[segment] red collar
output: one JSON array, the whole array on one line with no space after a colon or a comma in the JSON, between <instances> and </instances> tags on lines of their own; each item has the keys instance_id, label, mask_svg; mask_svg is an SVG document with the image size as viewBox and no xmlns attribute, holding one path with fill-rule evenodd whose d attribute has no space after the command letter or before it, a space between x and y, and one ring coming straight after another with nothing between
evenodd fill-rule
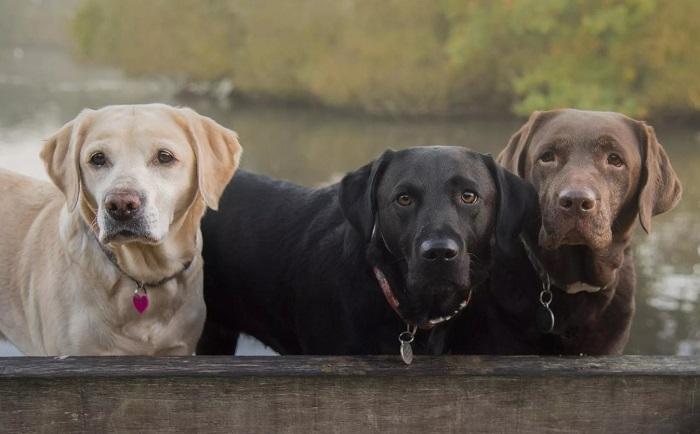
<instances>
[{"instance_id":1,"label":"red collar","mask_svg":"<svg viewBox=\"0 0 700 434\"><path fill-rule=\"evenodd\" d=\"M375 277L381 288L386 300L389 305L403 321L409 324L404 318L399 310L400 303L394 294L392 289L385 275L378 267L374 266L373 270ZM436 324L431 324L430 323L420 326L419 328L426 330L432 329ZM469 305L472 295L471 289L465 300L466 302L465 307Z\"/></svg>"}]
</instances>

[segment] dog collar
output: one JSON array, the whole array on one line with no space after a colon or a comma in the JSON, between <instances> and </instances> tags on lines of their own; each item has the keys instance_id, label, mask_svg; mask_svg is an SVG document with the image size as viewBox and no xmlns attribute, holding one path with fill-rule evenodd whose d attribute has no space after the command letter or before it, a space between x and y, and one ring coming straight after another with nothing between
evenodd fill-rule
<instances>
[{"instance_id":1,"label":"dog collar","mask_svg":"<svg viewBox=\"0 0 700 434\"><path fill-rule=\"evenodd\" d=\"M133 281L136 285L132 299L132 303L136 311L141 315L148 307L150 305L147 290L148 287L158 287L176 278L187 270L190 266L193 260L186 261L180 270L173 274L155 282L150 282L140 281L124 271L119 265L116 257L114 253L106 248L95 238L100 248L108 259L122 275Z\"/></svg>"},{"instance_id":2,"label":"dog collar","mask_svg":"<svg viewBox=\"0 0 700 434\"><path fill-rule=\"evenodd\" d=\"M523 234L519 237L529 261L539 276L542 286L539 296L539 305L537 309L535 318L537 329L543 333L553 333L555 322L555 317L550 305L553 299L553 293L551 289L552 284L561 289L568 294L573 294L584 291L589 292L597 292L605 289L607 285L603 287L594 287L579 281L569 285L561 285L554 281L528 243Z\"/></svg>"},{"instance_id":3,"label":"dog collar","mask_svg":"<svg viewBox=\"0 0 700 434\"><path fill-rule=\"evenodd\" d=\"M394 293L388 280L383 272L379 268L375 266L373 270L376 279L388 304L407 325L416 326L417 325L405 320L399 309L400 304ZM429 320L427 325L420 326L421 329L428 330L439 324L450 320L470 303L472 295L472 291L471 288L466 298L453 313L453 314Z\"/></svg>"},{"instance_id":4,"label":"dog collar","mask_svg":"<svg viewBox=\"0 0 700 434\"><path fill-rule=\"evenodd\" d=\"M383 293L386 300L389 305L406 325L406 330L400 333L398 336L400 354L402 359L406 365L411 365L413 358L413 352L411 344L413 341L418 328L417 325L405 320L399 309L399 302L394 293L385 275L378 267L374 266L373 271L376 279ZM458 309L451 315L430 320L427 326L422 326L421 329L430 330L436 325L448 321L468 305L471 299L472 294L472 290L470 289L468 296L460 305Z\"/></svg>"},{"instance_id":5,"label":"dog collar","mask_svg":"<svg viewBox=\"0 0 700 434\"><path fill-rule=\"evenodd\" d=\"M580 281L569 284L562 284L559 282L555 281L547 271L528 243L523 234L520 235L520 240L527 254L529 261L538 274L542 282L548 281L551 285L561 289L568 294L575 294L579 292L588 292L592 293L607 289L608 285L597 287Z\"/></svg>"}]
</instances>

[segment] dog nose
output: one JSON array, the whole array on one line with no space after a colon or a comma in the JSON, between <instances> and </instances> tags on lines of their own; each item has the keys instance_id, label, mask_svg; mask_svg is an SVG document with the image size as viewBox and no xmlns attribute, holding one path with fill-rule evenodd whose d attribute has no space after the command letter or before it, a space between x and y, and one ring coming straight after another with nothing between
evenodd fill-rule
<instances>
[{"instance_id":1,"label":"dog nose","mask_svg":"<svg viewBox=\"0 0 700 434\"><path fill-rule=\"evenodd\" d=\"M560 193L559 198L559 207L566 212L581 213L589 213L595 210L597 204L597 200L594 192L586 188L580 189L567 189Z\"/></svg>"},{"instance_id":2,"label":"dog nose","mask_svg":"<svg viewBox=\"0 0 700 434\"><path fill-rule=\"evenodd\" d=\"M459 250L458 244L453 239L436 239L430 240L423 241L420 245L419 252L422 258L428 261L449 261L457 257Z\"/></svg>"},{"instance_id":3,"label":"dog nose","mask_svg":"<svg viewBox=\"0 0 700 434\"><path fill-rule=\"evenodd\" d=\"M106 194L104 205L109 215L114 219L120 221L125 221L130 219L140 211L141 207L141 200L138 194L134 191L117 191Z\"/></svg>"}]
</instances>

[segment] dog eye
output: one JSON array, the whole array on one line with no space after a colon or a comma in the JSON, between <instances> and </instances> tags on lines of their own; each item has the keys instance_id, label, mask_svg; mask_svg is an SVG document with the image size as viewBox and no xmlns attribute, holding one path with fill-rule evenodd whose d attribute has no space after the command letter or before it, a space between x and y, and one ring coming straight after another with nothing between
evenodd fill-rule
<instances>
[{"instance_id":1,"label":"dog eye","mask_svg":"<svg viewBox=\"0 0 700 434\"><path fill-rule=\"evenodd\" d=\"M607 159L607 163L616 167L621 167L624 165L624 161L622 159L619 155L615 153L610 153L612 154L609 154Z\"/></svg>"},{"instance_id":2,"label":"dog eye","mask_svg":"<svg viewBox=\"0 0 700 434\"><path fill-rule=\"evenodd\" d=\"M92 154L89 160L90 164L97 167L101 167L105 165L107 161L106 156L101 152L97 152L93 154Z\"/></svg>"},{"instance_id":3,"label":"dog eye","mask_svg":"<svg viewBox=\"0 0 700 434\"><path fill-rule=\"evenodd\" d=\"M158 163L163 164L167 164L172 163L175 159L174 155L171 153L165 150L160 150L157 155L157 159Z\"/></svg>"},{"instance_id":4,"label":"dog eye","mask_svg":"<svg viewBox=\"0 0 700 434\"><path fill-rule=\"evenodd\" d=\"M555 155L553 151L549 150L547 151L546 151L540 156L539 160L543 162L550 162L554 161L555 157Z\"/></svg>"},{"instance_id":5,"label":"dog eye","mask_svg":"<svg viewBox=\"0 0 700 434\"><path fill-rule=\"evenodd\" d=\"M409 206L413 203L413 200L409 195L405 194L399 194L396 199L396 201L399 205L404 207Z\"/></svg>"},{"instance_id":6,"label":"dog eye","mask_svg":"<svg viewBox=\"0 0 700 434\"><path fill-rule=\"evenodd\" d=\"M463 203L470 205L471 205L477 202L478 198L478 196L474 193L470 191L464 191L461 195L461 199Z\"/></svg>"}]
</instances>

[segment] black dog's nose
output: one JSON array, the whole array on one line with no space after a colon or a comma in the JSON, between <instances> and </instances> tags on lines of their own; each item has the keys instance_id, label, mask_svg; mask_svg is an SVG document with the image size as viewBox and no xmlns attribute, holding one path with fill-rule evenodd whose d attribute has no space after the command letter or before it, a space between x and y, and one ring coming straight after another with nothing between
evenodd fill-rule
<instances>
[{"instance_id":1,"label":"black dog's nose","mask_svg":"<svg viewBox=\"0 0 700 434\"><path fill-rule=\"evenodd\" d=\"M130 219L137 214L141 209L141 200L139 196L135 191L127 190L123 190L121 191L110 192L106 195L104 205L109 215L114 219L120 221L125 221Z\"/></svg>"},{"instance_id":2,"label":"black dog's nose","mask_svg":"<svg viewBox=\"0 0 700 434\"><path fill-rule=\"evenodd\" d=\"M580 189L568 189L561 192L559 196L559 207L566 212L581 213L589 213L595 210L597 204L597 200L594 192L586 188L582 188Z\"/></svg>"},{"instance_id":3,"label":"black dog's nose","mask_svg":"<svg viewBox=\"0 0 700 434\"><path fill-rule=\"evenodd\" d=\"M427 240L422 242L420 246L419 252L422 258L428 261L449 261L457 257L459 250L458 244L453 239L436 239L432 240Z\"/></svg>"}]
</instances>

